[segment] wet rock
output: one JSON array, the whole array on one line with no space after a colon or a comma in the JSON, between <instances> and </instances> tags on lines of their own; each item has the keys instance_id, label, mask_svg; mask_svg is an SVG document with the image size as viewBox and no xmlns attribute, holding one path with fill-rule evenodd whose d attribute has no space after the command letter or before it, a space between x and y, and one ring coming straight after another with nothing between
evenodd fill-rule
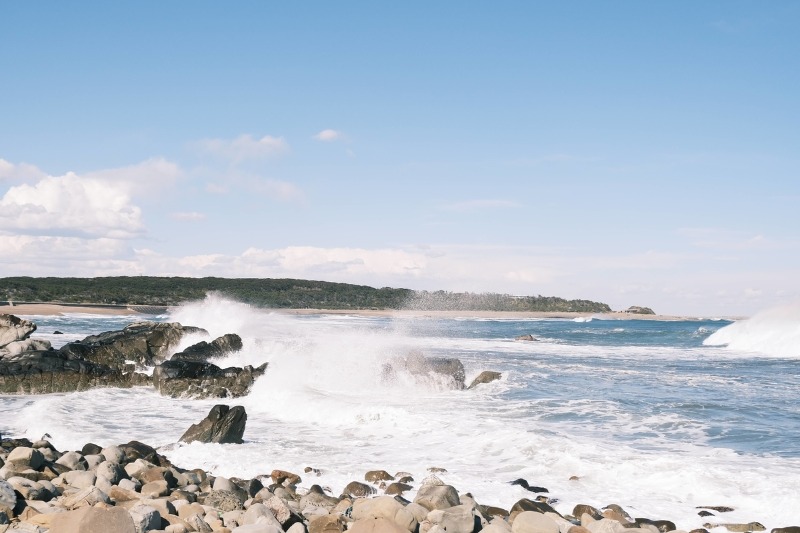
<instances>
[{"instance_id":1,"label":"wet rock","mask_svg":"<svg viewBox=\"0 0 800 533\"><path fill-rule=\"evenodd\" d=\"M510 511L512 514L516 512L532 511L544 514L545 513L551 512L561 516L555 509L545 502L533 501L529 499L521 499L513 505Z\"/></svg>"},{"instance_id":2,"label":"wet rock","mask_svg":"<svg viewBox=\"0 0 800 533\"><path fill-rule=\"evenodd\" d=\"M536 486L531 486L524 478L519 478L509 483L513 485L518 485L531 492L536 493L549 493L549 490L545 488Z\"/></svg>"},{"instance_id":3,"label":"wet rock","mask_svg":"<svg viewBox=\"0 0 800 533\"><path fill-rule=\"evenodd\" d=\"M664 533L676 530L676 526L673 522L665 520L652 520L644 518L636 518L634 523L638 526L645 524L655 526L660 532Z\"/></svg>"},{"instance_id":4,"label":"wet rock","mask_svg":"<svg viewBox=\"0 0 800 533\"><path fill-rule=\"evenodd\" d=\"M502 375L500 372L490 371L483 371L475 378L468 387L468 390L473 389L480 384L485 384L501 379Z\"/></svg>"},{"instance_id":5,"label":"wet rock","mask_svg":"<svg viewBox=\"0 0 800 533\"><path fill-rule=\"evenodd\" d=\"M352 481L345 487L342 493L343 496L358 498L370 496L376 493L376 489L369 485L356 481Z\"/></svg>"},{"instance_id":6,"label":"wet rock","mask_svg":"<svg viewBox=\"0 0 800 533\"><path fill-rule=\"evenodd\" d=\"M386 487L385 494L390 495L400 495L407 491L411 490L413 487L410 485L404 483L394 482Z\"/></svg>"},{"instance_id":7,"label":"wet rock","mask_svg":"<svg viewBox=\"0 0 800 533\"><path fill-rule=\"evenodd\" d=\"M384 470L376 470L374 471L368 471L365 475L365 481L373 482L373 483L381 481L392 481L396 478Z\"/></svg>"},{"instance_id":8,"label":"wet rock","mask_svg":"<svg viewBox=\"0 0 800 533\"><path fill-rule=\"evenodd\" d=\"M705 509L718 512L719 513L723 513L730 512L734 511L734 508L726 506L698 506L695 508L700 509Z\"/></svg>"},{"instance_id":9,"label":"wet rock","mask_svg":"<svg viewBox=\"0 0 800 533\"><path fill-rule=\"evenodd\" d=\"M732 532L739 533L755 532L760 531L765 531L766 528L758 522L752 522L748 523L729 523L709 524L711 523L703 524L705 528L723 527Z\"/></svg>"},{"instance_id":10,"label":"wet rock","mask_svg":"<svg viewBox=\"0 0 800 533\"><path fill-rule=\"evenodd\" d=\"M271 472L270 476L273 482L278 485L295 485L301 482L302 480L300 476L296 474L287 471L276 469Z\"/></svg>"},{"instance_id":11,"label":"wet rock","mask_svg":"<svg viewBox=\"0 0 800 533\"><path fill-rule=\"evenodd\" d=\"M526 334L524 335L520 335L515 337L514 340L523 341L538 341L538 339L532 335L530 334Z\"/></svg>"},{"instance_id":12,"label":"wet rock","mask_svg":"<svg viewBox=\"0 0 800 533\"><path fill-rule=\"evenodd\" d=\"M225 443L233 443L242 444L247 417L244 407L240 406L230 407L226 405L216 405L211 410L206 418L199 423L193 425L181 436L180 441L184 442Z\"/></svg>"},{"instance_id":13,"label":"wet rock","mask_svg":"<svg viewBox=\"0 0 800 533\"><path fill-rule=\"evenodd\" d=\"M241 338L235 334L227 334L216 339L210 343L205 341L200 342L191 346L183 351L175 354L169 359L172 361L181 361L204 362L214 358L219 358L231 353L237 352L241 350L243 345Z\"/></svg>"},{"instance_id":14,"label":"wet rock","mask_svg":"<svg viewBox=\"0 0 800 533\"><path fill-rule=\"evenodd\" d=\"M247 395L250 391L256 379L266 372L267 362L256 368L248 365L244 367L231 367L223 369L211 363L188 361L176 361L170 360L156 366L153 372L153 383L157 390L163 395L176 398L184 397L191 398L235 398Z\"/></svg>"},{"instance_id":15,"label":"wet rock","mask_svg":"<svg viewBox=\"0 0 800 533\"><path fill-rule=\"evenodd\" d=\"M791 526L787 527L773 528L770 533L800 533L800 526Z\"/></svg>"},{"instance_id":16,"label":"wet rock","mask_svg":"<svg viewBox=\"0 0 800 533\"><path fill-rule=\"evenodd\" d=\"M580 517L584 514L588 514L592 518L595 520L602 520L604 517L597 508L586 504L578 504L573 508L572 515L576 517Z\"/></svg>"}]
</instances>

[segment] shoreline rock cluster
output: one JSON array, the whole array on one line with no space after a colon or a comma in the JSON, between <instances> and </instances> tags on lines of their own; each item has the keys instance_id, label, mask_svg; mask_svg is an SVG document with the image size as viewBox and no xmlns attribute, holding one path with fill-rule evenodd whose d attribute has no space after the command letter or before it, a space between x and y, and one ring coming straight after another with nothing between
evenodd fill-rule
<instances>
[{"instance_id":1,"label":"shoreline rock cluster","mask_svg":"<svg viewBox=\"0 0 800 533\"><path fill-rule=\"evenodd\" d=\"M178 353L173 351L187 335L208 335L207 330L177 323L135 322L120 330L89 336L80 341L68 343L58 349L53 349L48 341L29 338L37 330L35 323L10 315L0 315L0 394L38 394L81 391L97 387L115 387L154 386L161 394L172 397L217 398L238 397L248 394L256 378L265 372L267 365L221 368L211 361L242 349L242 340L237 334L227 334L210 342L201 341ZM152 376L145 372L152 368Z\"/></svg>"},{"instance_id":2,"label":"shoreline rock cluster","mask_svg":"<svg viewBox=\"0 0 800 533\"><path fill-rule=\"evenodd\" d=\"M103 448L89 442L79 451L59 452L48 440L6 439L0 441L0 533L189 533L331 533L348 531L354 533L663 533L676 530L669 520L634 518L616 504L600 509L578 504L570 515L562 515L549 505L545 495L520 499L507 510L480 504L468 493L461 493L435 476L444 469L430 469L411 502L403 497L416 483L412 474L403 471L393 475L383 470L366 471L363 481L353 480L336 496L316 484L301 489L302 476L278 469L251 479L224 478L199 469L179 468L150 446L136 441ZM762 531L764 526L755 522L747 524L722 524L730 531ZM800 527L774 528L772 533L799 533ZM731 509L710 506L701 511L707 515ZM309 466L304 474L317 475L319 471Z\"/></svg>"}]
</instances>

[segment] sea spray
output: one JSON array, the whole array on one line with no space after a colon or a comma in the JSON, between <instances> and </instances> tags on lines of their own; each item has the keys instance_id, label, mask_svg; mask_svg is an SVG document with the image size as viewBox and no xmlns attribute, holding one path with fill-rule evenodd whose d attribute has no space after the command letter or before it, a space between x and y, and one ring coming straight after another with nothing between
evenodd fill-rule
<instances>
[{"instance_id":1,"label":"sea spray","mask_svg":"<svg viewBox=\"0 0 800 533\"><path fill-rule=\"evenodd\" d=\"M751 318L733 323L715 332L704 341L704 345L715 346L725 346L730 349L740 352L753 352L773 357L800 358L800 303L774 308L759 313Z\"/></svg>"}]
</instances>

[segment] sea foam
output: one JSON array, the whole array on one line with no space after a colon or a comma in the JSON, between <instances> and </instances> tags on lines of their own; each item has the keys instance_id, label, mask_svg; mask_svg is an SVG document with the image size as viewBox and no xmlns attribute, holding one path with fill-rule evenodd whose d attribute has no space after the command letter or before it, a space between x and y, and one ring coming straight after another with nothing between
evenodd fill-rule
<instances>
[{"instance_id":1,"label":"sea foam","mask_svg":"<svg viewBox=\"0 0 800 533\"><path fill-rule=\"evenodd\" d=\"M778 307L761 312L749 319L736 322L720 329L705 339L704 344L710 346L725 346L732 350L748 352L754 352L768 356L786 358L800 358L800 302L792 305Z\"/></svg>"}]
</instances>

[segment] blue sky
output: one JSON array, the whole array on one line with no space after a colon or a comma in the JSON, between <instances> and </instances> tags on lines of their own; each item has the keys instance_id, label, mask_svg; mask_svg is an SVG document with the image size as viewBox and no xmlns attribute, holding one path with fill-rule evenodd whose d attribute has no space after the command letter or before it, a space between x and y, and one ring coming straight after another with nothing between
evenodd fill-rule
<instances>
[{"instance_id":1,"label":"blue sky","mask_svg":"<svg viewBox=\"0 0 800 533\"><path fill-rule=\"evenodd\" d=\"M0 246L0 275L163 275L306 278L398 287L553 295L604 301L616 309L645 304L664 314L741 315L800 299L800 127L800 5L796 2L304 2L201 2L0 3Z\"/></svg>"}]
</instances>

